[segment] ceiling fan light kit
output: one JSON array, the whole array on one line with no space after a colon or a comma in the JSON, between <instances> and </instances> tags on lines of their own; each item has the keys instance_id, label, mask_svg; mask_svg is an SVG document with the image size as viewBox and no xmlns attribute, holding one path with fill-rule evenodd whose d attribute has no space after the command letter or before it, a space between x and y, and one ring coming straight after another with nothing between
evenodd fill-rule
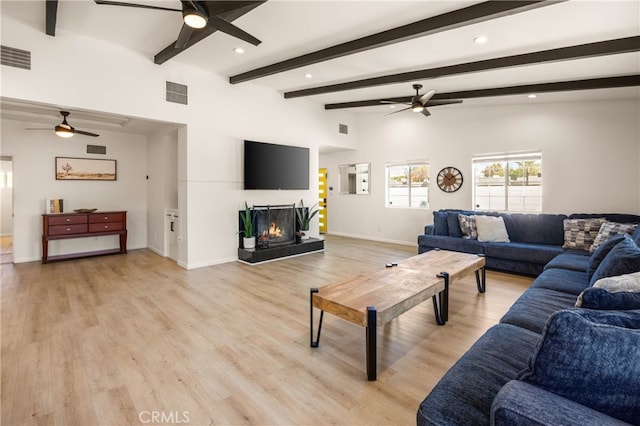
<instances>
[{"instance_id":1,"label":"ceiling fan light kit","mask_svg":"<svg viewBox=\"0 0 640 426\"><path fill-rule=\"evenodd\" d=\"M202 29L207 25L208 21L208 14L201 5L192 2L190 6L185 6L183 12L183 20L186 25L192 28L197 29Z\"/></svg>"},{"instance_id":2,"label":"ceiling fan light kit","mask_svg":"<svg viewBox=\"0 0 640 426\"><path fill-rule=\"evenodd\" d=\"M55 132L57 136L64 138L69 138L73 136L74 134L73 130L70 125L69 128L65 127L62 124L60 125L55 126Z\"/></svg>"}]
</instances>

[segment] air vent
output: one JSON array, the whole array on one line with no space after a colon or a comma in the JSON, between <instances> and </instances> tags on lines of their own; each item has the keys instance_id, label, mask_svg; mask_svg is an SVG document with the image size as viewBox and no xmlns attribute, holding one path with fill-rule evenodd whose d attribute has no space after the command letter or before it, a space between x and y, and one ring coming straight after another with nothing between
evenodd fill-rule
<instances>
[{"instance_id":1,"label":"air vent","mask_svg":"<svg viewBox=\"0 0 640 426\"><path fill-rule=\"evenodd\" d=\"M187 86L180 84L166 81L166 101L176 103L187 105L188 103L187 90Z\"/></svg>"},{"instance_id":2,"label":"air vent","mask_svg":"<svg viewBox=\"0 0 640 426\"><path fill-rule=\"evenodd\" d=\"M1 55L0 64L18 68L30 70L31 68L31 52L2 45L0 48L0 57Z\"/></svg>"},{"instance_id":3,"label":"air vent","mask_svg":"<svg viewBox=\"0 0 640 426\"><path fill-rule=\"evenodd\" d=\"M348 126L344 124L339 124L339 133L344 134L348 134Z\"/></svg>"},{"instance_id":4,"label":"air vent","mask_svg":"<svg viewBox=\"0 0 640 426\"><path fill-rule=\"evenodd\" d=\"M87 153L90 154L106 154L106 146L91 145L87 145Z\"/></svg>"}]
</instances>

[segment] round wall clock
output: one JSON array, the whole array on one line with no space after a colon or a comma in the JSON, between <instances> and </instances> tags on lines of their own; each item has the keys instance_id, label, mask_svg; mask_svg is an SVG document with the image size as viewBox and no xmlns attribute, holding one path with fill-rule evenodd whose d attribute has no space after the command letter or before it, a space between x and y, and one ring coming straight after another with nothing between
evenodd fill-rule
<instances>
[{"instance_id":1,"label":"round wall clock","mask_svg":"<svg viewBox=\"0 0 640 426\"><path fill-rule=\"evenodd\" d=\"M457 191L461 187L463 182L463 178L462 174L458 168L452 167L445 167L438 173L437 178L437 184L440 189L445 192L451 193Z\"/></svg>"}]
</instances>

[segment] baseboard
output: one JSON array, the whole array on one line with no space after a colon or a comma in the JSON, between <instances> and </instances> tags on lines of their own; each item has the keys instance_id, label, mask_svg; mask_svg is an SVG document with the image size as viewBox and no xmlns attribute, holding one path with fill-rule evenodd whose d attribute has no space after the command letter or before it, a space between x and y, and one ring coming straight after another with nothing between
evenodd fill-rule
<instances>
[{"instance_id":1,"label":"baseboard","mask_svg":"<svg viewBox=\"0 0 640 426\"><path fill-rule=\"evenodd\" d=\"M369 236L358 235L338 232L328 232L327 235L332 235L353 238L361 239L378 242L394 244L416 247L418 246L417 242L411 242L381 238L377 238Z\"/></svg>"},{"instance_id":2,"label":"baseboard","mask_svg":"<svg viewBox=\"0 0 640 426\"><path fill-rule=\"evenodd\" d=\"M162 251L154 247L148 246L146 248L154 253L159 255L163 257L167 257L167 255Z\"/></svg>"},{"instance_id":3,"label":"baseboard","mask_svg":"<svg viewBox=\"0 0 640 426\"><path fill-rule=\"evenodd\" d=\"M237 257L228 258L218 259L212 261L208 261L196 263L185 263L178 260L177 264L182 267L189 270L194 269L221 264L233 262L237 261Z\"/></svg>"}]
</instances>

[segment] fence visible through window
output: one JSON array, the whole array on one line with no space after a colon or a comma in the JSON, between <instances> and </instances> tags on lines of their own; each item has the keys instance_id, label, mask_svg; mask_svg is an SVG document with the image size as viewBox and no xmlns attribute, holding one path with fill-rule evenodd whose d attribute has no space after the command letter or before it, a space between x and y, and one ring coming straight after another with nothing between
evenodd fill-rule
<instances>
[{"instance_id":1,"label":"fence visible through window","mask_svg":"<svg viewBox=\"0 0 640 426\"><path fill-rule=\"evenodd\" d=\"M390 164L386 165L386 206L393 208L428 208L429 204L429 167L427 163L422 162L418 163L412 163Z\"/></svg>"}]
</instances>

